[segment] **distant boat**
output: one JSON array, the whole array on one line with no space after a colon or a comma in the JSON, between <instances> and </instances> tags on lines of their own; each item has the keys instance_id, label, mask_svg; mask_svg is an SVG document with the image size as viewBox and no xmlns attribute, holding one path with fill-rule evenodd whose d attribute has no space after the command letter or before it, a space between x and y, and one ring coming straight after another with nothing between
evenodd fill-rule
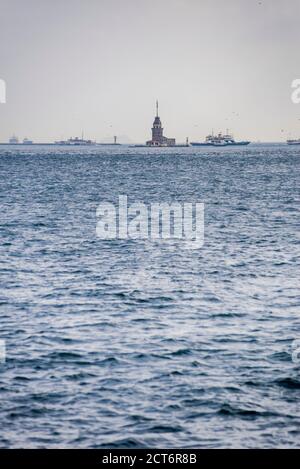
<instances>
[{"instance_id":1,"label":"distant boat","mask_svg":"<svg viewBox=\"0 0 300 469\"><path fill-rule=\"evenodd\" d=\"M33 143L33 141L28 139L29 138L24 138L23 140L23 144L32 145Z\"/></svg>"},{"instance_id":2,"label":"distant boat","mask_svg":"<svg viewBox=\"0 0 300 469\"><path fill-rule=\"evenodd\" d=\"M54 144L65 145L72 145L76 146L89 145L96 145L96 142L91 140L87 140L82 138L74 137L76 138L71 138L65 141L63 140L54 142L56 143Z\"/></svg>"},{"instance_id":3,"label":"distant boat","mask_svg":"<svg viewBox=\"0 0 300 469\"><path fill-rule=\"evenodd\" d=\"M290 145L300 145L300 139L289 139L291 140L287 140L287 144Z\"/></svg>"},{"instance_id":4,"label":"distant boat","mask_svg":"<svg viewBox=\"0 0 300 469\"><path fill-rule=\"evenodd\" d=\"M9 139L9 144L17 144L19 143L19 139L14 135Z\"/></svg>"},{"instance_id":5,"label":"distant boat","mask_svg":"<svg viewBox=\"0 0 300 469\"><path fill-rule=\"evenodd\" d=\"M211 146L216 147L237 146L243 146L247 145L251 142L249 141L235 141L233 136L227 132L226 134L219 133L216 137L213 133L207 136L205 142L191 142L192 147L193 146Z\"/></svg>"}]
</instances>

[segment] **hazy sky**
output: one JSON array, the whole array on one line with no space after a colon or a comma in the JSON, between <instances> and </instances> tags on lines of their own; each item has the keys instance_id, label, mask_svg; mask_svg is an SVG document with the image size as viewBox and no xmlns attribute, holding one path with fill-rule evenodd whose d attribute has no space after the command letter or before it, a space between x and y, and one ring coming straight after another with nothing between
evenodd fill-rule
<instances>
[{"instance_id":1,"label":"hazy sky","mask_svg":"<svg viewBox=\"0 0 300 469\"><path fill-rule=\"evenodd\" d=\"M229 128L237 138L276 141L300 135L300 104L296 105L291 102L291 81L300 77L300 0L40 0L0 0L0 78L5 80L7 85L7 104L0 104L0 141L6 141L14 131L20 138L29 137L35 140L46 141L80 135L83 128L87 138L94 138L100 141L115 134L129 137L134 142L145 142L149 137L155 111L155 100L159 98L161 118L167 135L183 142L188 135L192 140L203 139L212 128L216 130Z\"/></svg>"}]
</instances>

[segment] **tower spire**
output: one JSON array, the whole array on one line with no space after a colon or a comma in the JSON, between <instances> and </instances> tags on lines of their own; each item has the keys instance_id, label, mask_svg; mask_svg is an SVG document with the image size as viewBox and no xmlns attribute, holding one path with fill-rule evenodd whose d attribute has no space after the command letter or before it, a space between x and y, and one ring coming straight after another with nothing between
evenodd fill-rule
<instances>
[{"instance_id":1,"label":"tower spire","mask_svg":"<svg viewBox=\"0 0 300 469\"><path fill-rule=\"evenodd\" d=\"M156 117L158 117L158 100L156 100Z\"/></svg>"}]
</instances>

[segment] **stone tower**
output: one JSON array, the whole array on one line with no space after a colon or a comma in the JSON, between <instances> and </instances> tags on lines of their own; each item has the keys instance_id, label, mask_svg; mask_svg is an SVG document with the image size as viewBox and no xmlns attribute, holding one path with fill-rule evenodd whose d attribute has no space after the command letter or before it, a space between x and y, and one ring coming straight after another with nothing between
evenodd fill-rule
<instances>
[{"instance_id":1,"label":"stone tower","mask_svg":"<svg viewBox=\"0 0 300 469\"><path fill-rule=\"evenodd\" d=\"M161 121L158 115L158 101L156 101L156 116L153 123L152 132L152 141L155 142L160 145L163 143L163 130L162 126Z\"/></svg>"},{"instance_id":2,"label":"stone tower","mask_svg":"<svg viewBox=\"0 0 300 469\"><path fill-rule=\"evenodd\" d=\"M172 138L168 138L163 135L163 129L162 124L160 118L158 114L158 101L156 101L156 115L153 123L152 132L152 138L151 140L146 142L146 145L151 146L174 146L176 145L176 141Z\"/></svg>"}]
</instances>

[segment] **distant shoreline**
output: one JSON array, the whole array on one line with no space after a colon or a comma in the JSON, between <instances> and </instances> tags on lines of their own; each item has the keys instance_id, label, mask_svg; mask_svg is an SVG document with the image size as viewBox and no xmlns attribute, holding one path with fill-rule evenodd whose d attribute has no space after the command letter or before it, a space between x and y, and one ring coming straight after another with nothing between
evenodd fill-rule
<instances>
[{"instance_id":1,"label":"distant shoreline","mask_svg":"<svg viewBox=\"0 0 300 469\"><path fill-rule=\"evenodd\" d=\"M108 146L118 146L127 145L129 144L111 143L106 143L86 144L81 144L83 145L77 144L70 144L50 143L6 143L0 142L1 147L2 146L15 146L22 147L27 146L25 147L40 146L57 146L70 148L71 147L87 147Z\"/></svg>"},{"instance_id":2,"label":"distant shoreline","mask_svg":"<svg viewBox=\"0 0 300 469\"><path fill-rule=\"evenodd\" d=\"M0 142L0 146L24 147L43 146L51 146L67 148L72 148L85 147L92 148L100 146L104 146L117 147L123 146L135 148L159 149L166 148L189 148L203 148L201 147L192 147L191 145L181 144L176 145L172 146L151 146L143 144L123 143L107 143L85 144L81 145L52 143L32 143L28 144L24 143L10 143ZM252 142L247 146L260 145L287 145L287 141L275 142L269 142ZM205 146L204 149L211 148L217 149L213 146ZM227 148L230 146L218 147L221 148Z\"/></svg>"}]
</instances>

